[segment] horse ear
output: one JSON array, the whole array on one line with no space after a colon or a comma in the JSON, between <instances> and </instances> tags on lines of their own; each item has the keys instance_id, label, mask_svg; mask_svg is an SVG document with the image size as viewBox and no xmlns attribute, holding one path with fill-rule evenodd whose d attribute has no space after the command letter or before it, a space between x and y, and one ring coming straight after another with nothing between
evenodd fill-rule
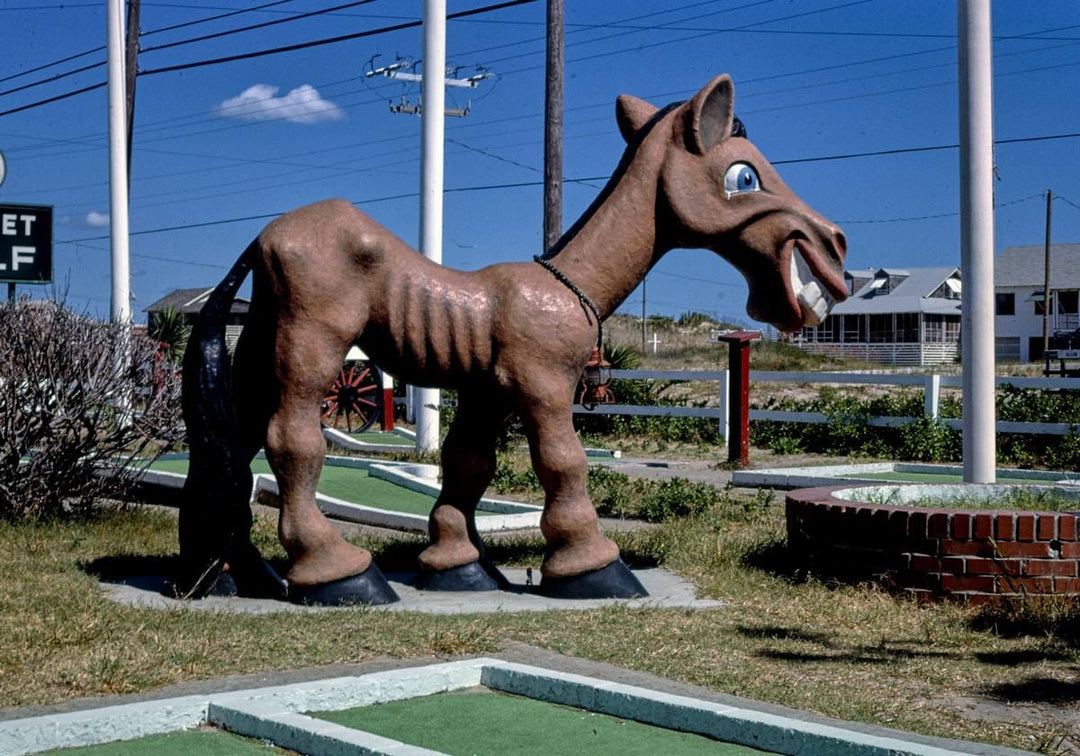
<instances>
[{"instance_id":1,"label":"horse ear","mask_svg":"<svg viewBox=\"0 0 1080 756\"><path fill-rule=\"evenodd\" d=\"M687 103L684 120L684 134L688 150L697 154L703 154L731 135L733 123L733 84L729 75L723 74L715 78L704 87Z\"/></svg>"},{"instance_id":2,"label":"horse ear","mask_svg":"<svg viewBox=\"0 0 1080 756\"><path fill-rule=\"evenodd\" d=\"M629 143L636 132L648 122L657 111L656 107L641 99L630 95L619 95L616 101L616 116L619 129L625 141Z\"/></svg>"}]
</instances>

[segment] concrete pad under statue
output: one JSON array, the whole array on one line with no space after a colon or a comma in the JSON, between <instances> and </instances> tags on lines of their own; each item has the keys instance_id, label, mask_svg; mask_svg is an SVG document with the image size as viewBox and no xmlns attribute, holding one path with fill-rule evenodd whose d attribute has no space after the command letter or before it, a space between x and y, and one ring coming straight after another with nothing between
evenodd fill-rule
<instances>
[{"instance_id":1,"label":"concrete pad under statue","mask_svg":"<svg viewBox=\"0 0 1080 756\"><path fill-rule=\"evenodd\" d=\"M645 597L629 599L580 599L570 600L545 596L534 590L535 586L527 585L531 575L524 569L500 569L510 584L509 589L497 591L423 591L415 588L416 572L386 572L386 578L401 600L396 603L371 606L370 611L408 611L439 615L584 610L615 606L646 610L675 608L701 610L719 609L725 605L723 601L697 598L696 587L689 581L667 570L655 568L632 571L649 595ZM229 612L248 614L267 614L277 612L307 612L332 610L327 607L304 606L268 599L210 595L200 601L180 600L172 597L168 579L164 574L109 579L100 584L109 599L123 605L172 610L184 608L194 611Z\"/></svg>"}]
</instances>

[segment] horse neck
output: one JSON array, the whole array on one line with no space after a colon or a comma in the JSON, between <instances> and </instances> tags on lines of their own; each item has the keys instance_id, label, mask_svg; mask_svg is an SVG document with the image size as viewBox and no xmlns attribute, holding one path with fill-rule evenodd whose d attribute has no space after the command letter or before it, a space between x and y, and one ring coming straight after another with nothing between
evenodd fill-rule
<instances>
[{"instance_id":1,"label":"horse neck","mask_svg":"<svg viewBox=\"0 0 1080 756\"><path fill-rule=\"evenodd\" d=\"M622 303L644 278L654 263L670 248L659 242L656 218L659 168L664 155L663 151L650 146L647 139L619 167L605 188L585 213L558 242L549 256L560 271L593 301L604 319Z\"/></svg>"}]
</instances>

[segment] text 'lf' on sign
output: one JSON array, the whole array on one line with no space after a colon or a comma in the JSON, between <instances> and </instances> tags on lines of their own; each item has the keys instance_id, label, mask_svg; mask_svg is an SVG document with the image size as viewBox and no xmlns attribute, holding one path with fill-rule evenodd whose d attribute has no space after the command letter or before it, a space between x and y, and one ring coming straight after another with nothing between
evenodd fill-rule
<instances>
[{"instance_id":1,"label":"text 'lf' on sign","mask_svg":"<svg viewBox=\"0 0 1080 756\"><path fill-rule=\"evenodd\" d=\"M19 283L50 283L52 278L53 211L52 206L0 204L0 282Z\"/></svg>"}]
</instances>

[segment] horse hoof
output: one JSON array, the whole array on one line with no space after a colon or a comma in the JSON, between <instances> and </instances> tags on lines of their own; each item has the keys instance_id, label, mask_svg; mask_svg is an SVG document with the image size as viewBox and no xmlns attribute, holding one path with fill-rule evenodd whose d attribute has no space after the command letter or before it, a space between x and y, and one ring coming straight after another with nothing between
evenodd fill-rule
<instances>
[{"instance_id":1,"label":"horse hoof","mask_svg":"<svg viewBox=\"0 0 1080 756\"><path fill-rule=\"evenodd\" d=\"M310 586L300 586L288 585L287 600L296 604L320 606L375 605L394 603L401 600L375 564L371 564L369 568L360 574L321 584Z\"/></svg>"},{"instance_id":2,"label":"horse hoof","mask_svg":"<svg viewBox=\"0 0 1080 756\"><path fill-rule=\"evenodd\" d=\"M418 590L437 591L491 591L506 587L509 583L493 565L483 565L479 562L472 562L467 564L441 571L420 571L416 579L415 586Z\"/></svg>"},{"instance_id":3,"label":"horse hoof","mask_svg":"<svg viewBox=\"0 0 1080 756\"><path fill-rule=\"evenodd\" d=\"M648 592L620 558L603 568L564 578L542 578L537 592L552 598L575 599L617 598L626 599L649 596Z\"/></svg>"},{"instance_id":4,"label":"horse hoof","mask_svg":"<svg viewBox=\"0 0 1080 756\"><path fill-rule=\"evenodd\" d=\"M267 562L260 557L248 562L237 562L230 565L230 571L221 577L230 577L234 582L234 594L246 598L268 598L282 600L287 599L287 584Z\"/></svg>"}]
</instances>

